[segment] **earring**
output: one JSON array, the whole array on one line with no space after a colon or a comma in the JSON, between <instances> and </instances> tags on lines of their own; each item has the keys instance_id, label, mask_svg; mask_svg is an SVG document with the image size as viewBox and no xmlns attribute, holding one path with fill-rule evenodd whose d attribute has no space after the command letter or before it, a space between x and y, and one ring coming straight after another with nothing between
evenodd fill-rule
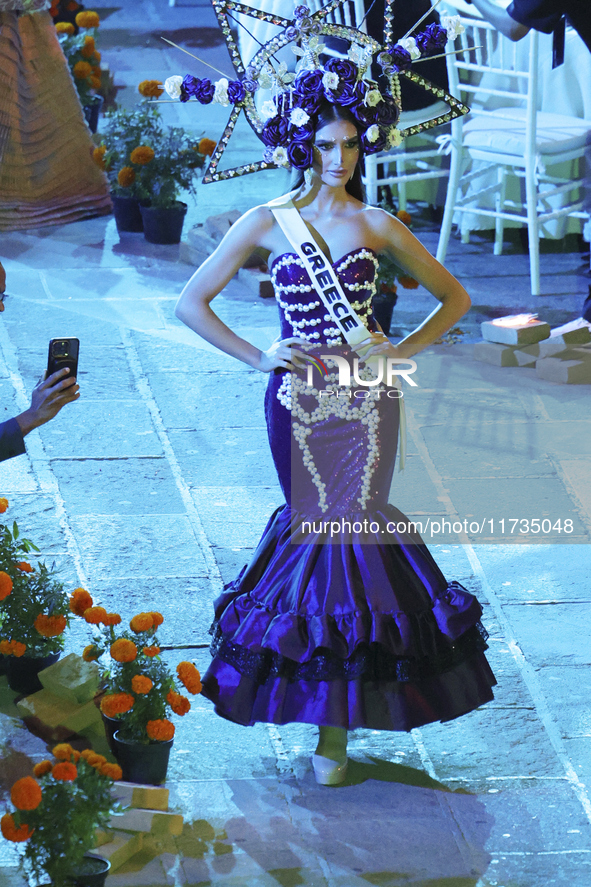
<instances>
[{"instance_id":1,"label":"earring","mask_svg":"<svg viewBox=\"0 0 591 887\"><path fill-rule=\"evenodd\" d=\"M314 172L312 168L307 168L304 172L304 177L305 183L308 187L309 186L313 183L312 182L314 176Z\"/></svg>"}]
</instances>

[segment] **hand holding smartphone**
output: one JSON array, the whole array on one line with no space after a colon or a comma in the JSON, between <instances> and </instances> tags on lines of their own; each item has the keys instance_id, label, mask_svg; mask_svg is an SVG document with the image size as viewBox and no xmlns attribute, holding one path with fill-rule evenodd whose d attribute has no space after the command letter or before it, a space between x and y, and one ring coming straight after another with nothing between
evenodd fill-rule
<instances>
[{"instance_id":1,"label":"hand holding smartphone","mask_svg":"<svg viewBox=\"0 0 591 887\"><path fill-rule=\"evenodd\" d=\"M47 378L57 371L64 368L68 368L69 374L76 378L78 370L79 338L59 338L51 339L49 343L49 348L46 378Z\"/></svg>"}]
</instances>

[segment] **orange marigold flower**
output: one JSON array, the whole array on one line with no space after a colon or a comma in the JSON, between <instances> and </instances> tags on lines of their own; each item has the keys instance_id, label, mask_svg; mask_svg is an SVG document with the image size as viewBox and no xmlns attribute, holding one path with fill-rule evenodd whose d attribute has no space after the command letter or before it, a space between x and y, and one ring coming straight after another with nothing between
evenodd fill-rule
<instances>
[{"instance_id":1,"label":"orange marigold flower","mask_svg":"<svg viewBox=\"0 0 591 887\"><path fill-rule=\"evenodd\" d=\"M163 94L164 90L162 81L156 80L144 80L138 84L138 90L143 97L158 98Z\"/></svg>"},{"instance_id":2,"label":"orange marigold flower","mask_svg":"<svg viewBox=\"0 0 591 887\"><path fill-rule=\"evenodd\" d=\"M149 738L153 740L163 741L167 741L173 738L175 731L175 726L167 719L157 719L148 721L146 725L146 731Z\"/></svg>"},{"instance_id":3,"label":"orange marigold flower","mask_svg":"<svg viewBox=\"0 0 591 887\"><path fill-rule=\"evenodd\" d=\"M26 644L13 640L2 640L0 643L0 653L4 655L13 655L19 659L26 651Z\"/></svg>"},{"instance_id":4,"label":"orange marigold flower","mask_svg":"<svg viewBox=\"0 0 591 887\"><path fill-rule=\"evenodd\" d=\"M172 689L168 693L166 698L173 712L178 715L185 715L190 710L191 706L190 700L183 696Z\"/></svg>"},{"instance_id":5,"label":"orange marigold flower","mask_svg":"<svg viewBox=\"0 0 591 887\"><path fill-rule=\"evenodd\" d=\"M34 568L27 562L23 561L16 564L16 568L22 572L29 573L34 571Z\"/></svg>"},{"instance_id":6,"label":"orange marigold flower","mask_svg":"<svg viewBox=\"0 0 591 887\"><path fill-rule=\"evenodd\" d=\"M77 14L75 19L76 25L80 28L92 28L99 27L100 21L99 15L94 11L82 11Z\"/></svg>"},{"instance_id":7,"label":"orange marigold flower","mask_svg":"<svg viewBox=\"0 0 591 887\"><path fill-rule=\"evenodd\" d=\"M26 823L16 826L12 813L3 815L0 821L0 829L3 836L8 840L15 843L25 841L29 839L33 832Z\"/></svg>"},{"instance_id":8,"label":"orange marigold flower","mask_svg":"<svg viewBox=\"0 0 591 887\"><path fill-rule=\"evenodd\" d=\"M66 10L70 12L73 12L80 8L80 4L75 0L71 0L71 2L67 3Z\"/></svg>"},{"instance_id":9,"label":"orange marigold flower","mask_svg":"<svg viewBox=\"0 0 591 887\"><path fill-rule=\"evenodd\" d=\"M0 497L0 513L5 513L8 508L9 503L7 499L3 497Z\"/></svg>"},{"instance_id":10,"label":"orange marigold flower","mask_svg":"<svg viewBox=\"0 0 591 887\"><path fill-rule=\"evenodd\" d=\"M74 781L78 774L77 767L72 762L64 761L55 765L52 770L52 774L53 778L59 781Z\"/></svg>"},{"instance_id":11,"label":"orange marigold flower","mask_svg":"<svg viewBox=\"0 0 591 887\"><path fill-rule=\"evenodd\" d=\"M84 611L83 615L86 622L90 624L98 625L104 622L104 619L107 615L105 608L100 606L92 606Z\"/></svg>"},{"instance_id":12,"label":"orange marigold flower","mask_svg":"<svg viewBox=\"0 0 591 887\"><path fill-rule=\"evenodd\" d=\"M56 637L63 633L67 625L67 617L64 615L52 616L41 613L37 616L34 623L35 630L44 637Z\"/></svg>"},{"instance_id":13,"label":"orange marigold flower","mask_svg":"<svg viewBox=\"0 0 591 887\"><path fill-rule=\"evenodd\" d=\"M92 68L88 61L77 61L72 70L75 78L81 80L85 80L90 76L92 72Z\"/></svg>"},{"instance_id":14,"label":"orange marigold flower","mask_svg":"<svg viewBox=\"0 0 591 887\"><path fill-rule=\"evenodd\" d=\"M82 654L83 661L90 662L95 661L99 659L100 653L95 646L92 644L85 647Z\"/></svg>"},{"instance_id":15,"label":"orange marigold flower","mask_svg":"<svg viewBox=\"0 0 591 887\"><path fill-rule=\"evenodd\" d=\"M93 160L100 169L105 170L106 168L104 157L106 150L106 146L101 146L94 149L92 154Z\"/></svg>"},{"instance_id":16,"label":"orange marigold flower","mask_svg":"<svg viewBox=\"0 0 591 887\"><path fill-rule=\"evenodd\" d=\"M396 217L407 226L411 225L412 220L411 215L405 210L400 210L396 213Z\"/></svg>"},{"instance_id":17,"label":"orange marigold flower","mask_svg":"<svg viewBox=\"0 0 591 887\"><path fill-rule=\"evenodd\" d=\"M106 762L101 765L99 772L103 775L116 781L121 780L123 775L121 767L118 764Z\"/></svg>"},{"instance_id":18,"label":"orange marigold flower","mask_svg":"<svg viewBox=\"0 0 591 887\"><path fill-rule=\"evenodd\" d=\"M95 51L93 55L92 60L93 61L95 66L98 66L101 60L102 56L100 51L96 50ZM98 69L99 73L101 71L100 66ZM96 67L95 70L97 70Z\"/></svg>"},{"instance_id":19,"label":"orange marigold flower","mask_svg":"<svg viewBox=\"0 0 591 887\"><path fill-rule=\"evenodd\" d=\"M124 188L129 187L132 185L135 179L135 170L131 167L126 166L121 168L119 172L117 177L119 185Z\"/></svg>"},{"instance_id":20,"label":"orange marigold flower","mask_svg":"<svg viewBox=\"0 0 591 887\"><path fill-rule=\"evenodd\" d=\"M52 753L57 760L62 761L71 761L73 756L74 748L68 743L61 743L52 748Z\"/></svg>"},{"instance_id":21,"label":"orange marigold flower","mask_svg":"<svg viewBox=\"0 0 591 887\"><path fill-rule=\"evenodd\" d=\"M200 674L196 667L190 662L184 661L177 665L177 673L179 678L187 690L192 694L197 694L201 692L202 686L200 678Z\"/></svg>"},{"instance_id":22,"label":"orange marigold flower","mask_svg":"<svg viewBox=\"0 0 591 887\"><path fill-rule=\"evenodd\" d=\"M152 657L157 656L160 652L160 648L157 646L145 646L142 651L145 656Z\"/></svg>"},{"instance_id":23,"label":"orange marigold flower","mask_svg":"<svg viewBox=\"0 0 591 887\"><path fill-rule=\"evenodd\" d=\"M113 659L118 662L130 662L135 660L137 656L137 648L133 641L123 638L119 638L110 646L110 654Z\"/></svg>"},{"instance_id":24,"label":"orange marigold flower","mask_svg":"<svg viewBox=\"0 0 591 887\"><path fill-rule=\"evenodd\" d=\"M36 780L29 775L18 780L14 784L11 790L11 801L18 810L26 810L28 811L36 809L40 804L42 800L42 793L41 788Z\"/></svg>"},{"instance_id":25,"label":"orange marigold flower","mask_svg":"<svg viewBox=\"0 0 591 887\"><path fill-rule=\"evenodd\" d=\"M204 136L200 141L198 145L198 149L199 153L209 156L212 154L216 146L216 142Z\"/></svg>"},{"instance_id":26,"label":"orange marigold flower","mask_svg":"<svg viewBox=\"0 0 591 887\"><path fill-rule=\"evenodd\" d=\"M93 607L93 599L86 589L79 587L74 590L70 596L69 606L71 611L76 615L83 616L86 610ZM93 156L97 152L102 152L102 156L106 151L106 147L102 147L94 149Z\"/></svg>"},{"instance_id":27,"label":"orange marigold flower","mask_svg":"<svg viewBox=\"0 0 591 887\"><path fill-rule=\"evenodd\" d=\"M130 622L130 629L136 633L147 631L153 627L153 619L151 613L140 613L133 617Z\"/></svg>"},{"instance_id":28,"label":"orange marigold flower","mask_svg":"<svg viewBox=\"0 0 591 887\"><path fill-rule=\"evenodd\" d=\"M84 760L91 766L98 761L96 760L102 757L103 761L107 759L100 755L99 755L91 748L87 748L80 753L80 757Z\"/></svg>"},{"instance_id":29,"label":"orange marigold flower","mask_svg":"<svg viewBox=\"0 0 591 887\"><path fill-rule=\"evenodd\" d=\"M418 288L419 284L413 277L403 276L398 278L399 281L403 288L408 289L413 289Z\"/></svg>"},{"instance_id":30,"label":"orange marigold flower","mask_svg":"<svg viewBox=\"0 0 591 887\"><path fill-rule=\"evenodd\" d=\"M86 35L84 44L80 51L81 55L88 60L93 54L95 50L95 43L94 38L90 35Z\"/></svg>"},{"instance_id":31,"label":"orange marigold flower","mask_svg":"<svg viewBox=\"0 0 591 887\"><path fill-rule=\"evenodd\" d=\"M131 694L125 693L111 694L105 695L101 701L100 707L102 712L108 717L114 718L121 714L124 714L133 708L135 700Z\"/></svg>"},{"instance_id":32,"label":"orange marigold flower","mask_svg":"<svg viewBox=\"0 0 591 887\"><path fill-rule=\"evenodd\" d=\"M131 162L137 165L146 165L154 159L155 153L151 147L146 145L142 145L137 147L131 152L130 157Z\"/></svg>"},{"instance_id":33,"label":"orange marigold flower","mask_svg":"<svg viewBox=\"0 0 591 887\"><path fill-rule=\"evenodd\" d=\"M104 620L104 625L109 626L114 626L120 624L122 620L120 615L116 613L107 613L107 614Z\"/></svg>"},{"instance_id":34,"label":"orange marigold flower","mask_svg":"<svg viewBox=\"0 0 591 887\"><path fill-rule=\"evenodd\" d=\"M86 759L88 764L95 769L100 771L102 767L107 761L106 757L99 754L95 754L90 757Z\"/></svg>"},{"instance_id":35,"label":"orange marigold flower","mask_svg":"<svg viewBox=\"0 0 591 887\"><path fill-rule=\"evenodd\" d=\"M59 22L55 24L57 34L65 34L71 37L75 32L75 28L73 24L69 22Z\"/></svg>"},{"instance_id":36,"label":"orange marigold flower","mask_svg":"<svg viewBox=\"0 0 591 887\"><path fill-rule=\"evenodd\" d=\"M146 694L153 688L153 681L149 677L142 675L135 675L132 679L131 686L134 693L139 694Z\"/></svg>"},{"instance_id":37,"label":"orange marigold flower","mask_svg":"<svg viewBox=\"0 0 591 887\"><path fill-rule=\"evenodd\" d=\"M4 600L11 592L13 587L13 583L11 577L4 571L0 571L0 601Z\"/></svg>"},{"instance_id":38,"label":"orange marigold flower","mask_svg":"<svg viewBox=\"0 0 591 887\"><path fill-rule=\"evenodd\" d=\"M163 615L158 612L152 611L150 613L151 617L152 615L153 623L154 627L157 628L163 623L164 619Z\"/></svg>"},{"instance_id":39,"label":"orange marigold flower","mask_svg":"<svg viewBox=\"0 0 591 887\"><path fill-rule=\"evenodd\" d=\"M93 74L90 78L90 87L93 89L98 91L101 87L102 83L101 77L97 76Z\"/></svg>"},{"instance_id":40,"label":"orange marigold flower","mask_svg":"<svg viewBox=\"0 0 591 887\"><path fill-rule=\"evenodd\" d=\"M36 777L41 777L52 771L53 763L48 760L44 760L39 762L34 766L33 771Z\"/></svg>"}]
</instances>

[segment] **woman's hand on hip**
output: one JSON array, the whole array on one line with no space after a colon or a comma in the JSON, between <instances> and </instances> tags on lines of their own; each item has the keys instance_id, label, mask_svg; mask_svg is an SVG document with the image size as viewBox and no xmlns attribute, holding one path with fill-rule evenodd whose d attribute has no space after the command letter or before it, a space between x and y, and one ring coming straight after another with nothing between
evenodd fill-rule
<instances>
[{"instance_id":1,"label":"woman's hand on hip","mask_svg":"<svg viewBox=\"0 0 591 887\"><path fill-rule=\"evenodd\" d=\"M354 347L359 354L363 361L369 357L377 355L392 358L405 359L410 356L407 349L403 346L393 344L383 332L375 331L377 332L368 332L368 337Z\"/></svg>"},{"instance_id":2,"label":"woman's hand on hip","mask_svg":"<svg viewBox=\"0 0 591 887\"><path fill-rule=\"evenodd\" d=\"M296 345L309 346L309 341L296 337L291 337L284 339L280 339L274 342L266 351L262 351L259 362L256 368L262 372L270 373L276 369L285 369L289 371L296 371L298 367L304 366L306 362L305 359L306 355L292 346Z\"/></svg>"}]
</instances>

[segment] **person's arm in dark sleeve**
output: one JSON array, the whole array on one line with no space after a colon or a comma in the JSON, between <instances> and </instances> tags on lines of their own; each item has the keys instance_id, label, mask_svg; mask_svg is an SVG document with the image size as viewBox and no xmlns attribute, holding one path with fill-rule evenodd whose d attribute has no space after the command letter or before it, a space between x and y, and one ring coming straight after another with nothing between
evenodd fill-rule
<instances>
[{"instance_id":1,"label":"person's arm in dark sleeve","mask_svg":"<svg viewBox=\"0 0 591 887\"><path fill-rule=\"evenodd\" d=\"M12 418L7 421L0 424L0 462L25 453L25 446L22 432L16 418Z\"/></svg>"},{"instance_id":2,"label":"person's arm in dark sleeve","mask_svg":"<svg viewBox=\"0 0 591 887\"><path fill-rule=\"evenodd\" d=\"M492 0L472 0L473 5L477 8L484 18L489 22L501 33L513 41L517 41L526 36L531 28L517 20L519 13L518 9L519 4L515 2L506 10ZM517 7L517 11L513 8Z\"/></svg>"}]
</instances>

